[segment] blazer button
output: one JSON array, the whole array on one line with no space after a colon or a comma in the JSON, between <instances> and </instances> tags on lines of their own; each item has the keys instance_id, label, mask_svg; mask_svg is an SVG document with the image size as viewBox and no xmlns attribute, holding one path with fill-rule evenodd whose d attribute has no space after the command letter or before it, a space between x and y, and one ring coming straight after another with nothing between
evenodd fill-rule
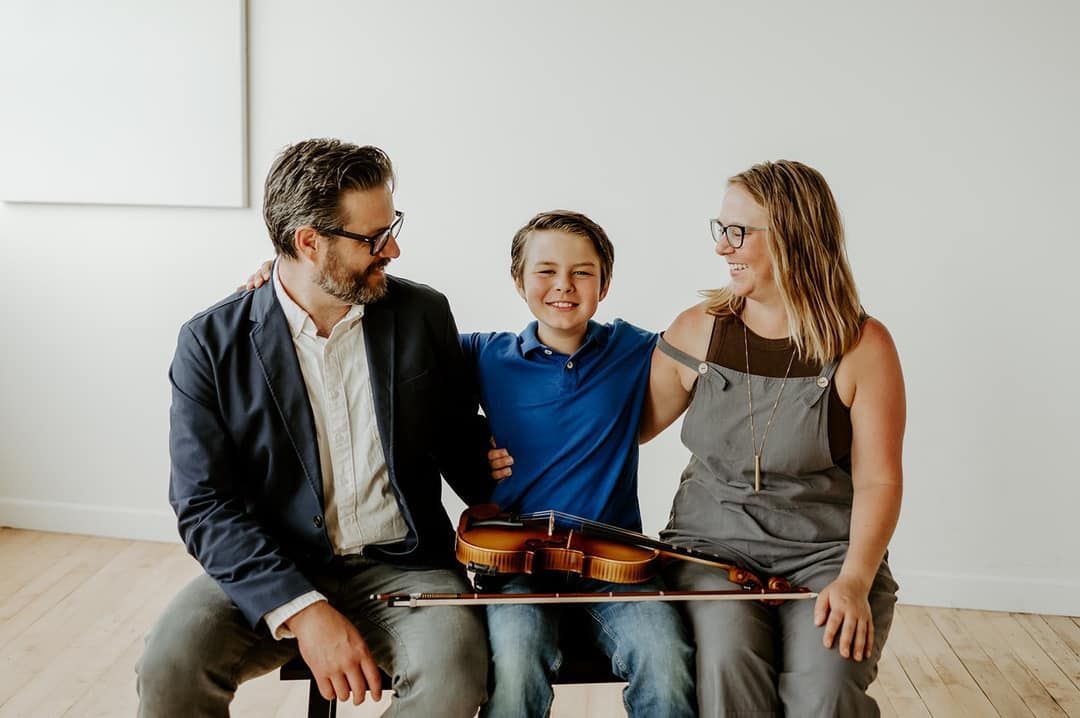
<instances>
[{"instance_id":1,"label":"blazer button","mask_svg":"<svg viewBox=\"0 0 1080 718\"><path fill-rule=\"evenodd\" d=\"M313 517L313 523L314 527L319 528L323 527L323 519L321 515L317 515Z\"/></svg>"}]
</instances>

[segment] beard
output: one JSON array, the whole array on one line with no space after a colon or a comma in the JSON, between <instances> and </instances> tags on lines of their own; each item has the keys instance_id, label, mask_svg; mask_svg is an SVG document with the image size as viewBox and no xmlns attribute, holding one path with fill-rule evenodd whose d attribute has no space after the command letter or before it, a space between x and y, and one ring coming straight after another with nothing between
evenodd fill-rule
<instances>
[{"instance_id":1,"label":"beard","mask_svg":"<svg viewBox=\"0 0 1080 718\"><path fill-rule=\"evenodd\" d=\"M350 272L343 267L338 254L333 246L327 252L325 264L320 268L316 279L318 286L330 295L348 304L368 304L373 303L384 297L387 292L387 284L386 275L381 273L376 276L376 271L386 266L390 260L386 258L375 261L360 273Z\"/></svg>"}]
</instances>

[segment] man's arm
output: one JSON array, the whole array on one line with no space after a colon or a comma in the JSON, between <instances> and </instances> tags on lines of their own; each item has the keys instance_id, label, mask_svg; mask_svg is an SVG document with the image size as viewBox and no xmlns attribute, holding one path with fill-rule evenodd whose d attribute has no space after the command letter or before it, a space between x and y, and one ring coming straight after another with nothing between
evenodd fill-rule
<instances>
[{"instance_id":1,"label":"man's arm","mask_svg":"<svg viewBox=\"0 0 1080 718\"><path fill-rule=\"evenodd\" d=\"M451 487L466 504L473 505L488 502L495 485L488 462L491 434L487 421L479 412L478 391L475 374L469 366L462 349L456 324L445 298L440 296L443 320L436 338L438 355L443 372L442 415L441 429L436 435L439 470Z\"/></svg>"},{"instance_id":2,"label":"man's arm","mask_svg":"<svg viewBox=\"0 0 1080 718\"><path fill-rule=\"evenodd\" d=\"M253 627L265 614L314 588L272 537L248 511L238 489L243 459L232 444L218 402L218 392L210 358L190 326L186 325L181 331L175 356L169 374L172 385L172 403L170 413L170 451L171 467L169 500L178 518L179 532L189 551L238 606Z\"/></svg>"}]
</instances>

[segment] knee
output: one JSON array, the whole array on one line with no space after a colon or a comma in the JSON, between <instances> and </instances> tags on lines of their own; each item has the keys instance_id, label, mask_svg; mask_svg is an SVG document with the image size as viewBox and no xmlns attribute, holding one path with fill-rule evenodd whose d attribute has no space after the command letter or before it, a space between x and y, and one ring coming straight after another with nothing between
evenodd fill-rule
<instances>
[{"instance_id":1,"label":"knee","mask_svg":"<svg viewBox=\"0 0 1080 718\"><path fill-rule=\"evenodd\" d=\"M797 672L781 674L780 693L785 704L786 714L790 716L846 715L877 716L876 703L865 693L876 673L876 662L866 660L859 662L842 657L833 649L829 655Z\"/></svg>"},{"instance_id":2,"label":"knee","mask_svg":"<svg viewBox=\"0 0 1080 718\"><path fill-rule=\"evenodd\" d=\"M472 716L487 697L487 679L489 656L487 641L482 622L471 609L461 609L441 622L441 630L431 633L429 645L411 647L406 673L407 688L419 705L429 705L438 709L437 715L452 715Z\"/></svg>"}]
</instances>

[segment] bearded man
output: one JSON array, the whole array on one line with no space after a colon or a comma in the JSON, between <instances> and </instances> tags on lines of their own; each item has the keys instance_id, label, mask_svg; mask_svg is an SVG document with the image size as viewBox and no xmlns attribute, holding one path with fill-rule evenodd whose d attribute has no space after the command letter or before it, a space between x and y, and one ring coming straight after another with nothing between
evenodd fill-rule
<instances>
[{"instance_id":1,"label":"bearded man","mask_svg":"<svg viewBox=\"0 0 1080 718\"><path fill-rule=\"evenodd\" d=\"M450 524L441 503L440 473L468 505L485 501L493 488L486 456L488 435L464 366L456 326L445 298L431 288L387 275L387 265L400 254L398 239L404 216L393 204L394 177L390 159L380 149L321 138L290 145L277 157L266 180L263 215L277 253L272 280L254 291L234 294L183 325L171 369L170 497L183 541L205 571L174 598L150 633L137 669L141 716L224 715L239 683L277 668L300 652L327 698L360 702L369 688L377 701L381 690L378 666L391 676L398 716L472 716L485 698L488 658L482 616L469 608L412 611L386 607L368 599L372 593L468 592L465 575L453 566Z\"/></svg>"}]
</instances>

